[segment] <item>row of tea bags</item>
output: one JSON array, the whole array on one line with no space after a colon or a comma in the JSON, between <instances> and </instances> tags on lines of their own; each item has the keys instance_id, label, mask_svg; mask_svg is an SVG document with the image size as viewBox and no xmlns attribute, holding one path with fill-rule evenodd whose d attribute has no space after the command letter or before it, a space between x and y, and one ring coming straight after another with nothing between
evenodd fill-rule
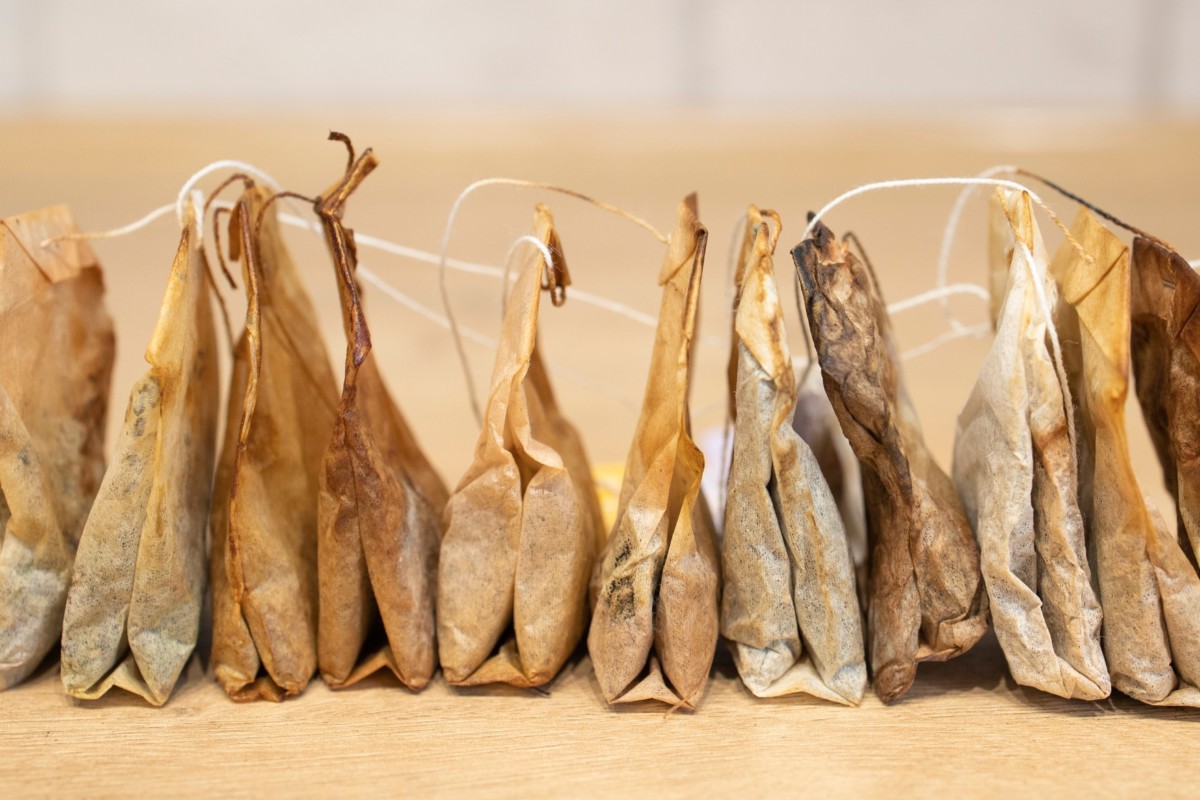
<instances>
[{"instance_id":1,"label":"row of tea bags","mask_svg":"<svg viewBox=\"0 0 1200 800\"><path fill-rule=\"evenodd\" d=\"M701 702L720 637L725 639L742 682L757 697L804 694L857 706L870 679L884 702L908 692L920 661L955 658L981 638L991 618L1016 681L1065 697L1100 699L1114 688L1150 703L1200 705L1200 581L1195 570L1197 338L1188 326L1200 300L1200 279L1172 249L1149 236L1135 238L1133 255L1085 209L1055 259L1048 258L1026 194L1004 191L992 199L990 265L995 341L960 418L950 476L930 454L908 394L878 279L865 256L821 224L792 252L819 368L795 375L773 264L781 221L775 212L749 207L735 271L729 380L732 449L720 532L700 490L705 458L691 437L688 394L707 239L693 196L681 202L657 279L662 298L645 394L622 479L615 524L605 532L584 442L555 397L537 336L544 292L555 309L569 297L570 271L550 209L534 208L532 249L507 290L499 342L474 458L452 492L441 481L383 382L364 311L354 235L342 222L347 200L379 162L352 149L344 175L312 202L328 249L347 342L340 395L310 298L283 243L272 194L246 177L223 230L246 297L245 324L234 343L222 442L214 277L199 232L207 209L189 206L142 379L134 385L111 463L103 467L102 440L114 344L95 258L75 233L63 208L5 220L0 281L0 379L5 431L0 439L0 674L6 687L25 678L61 639L62 683L73 696L94 699L115 686L164 704L196 648L207 594L212 593L212 673L232 699L280 699L301 693L317 671L335 689L385 668L416 691L440 668L450 685L545 686L584 645L607 703L651 700L690 709ZM1179 538L1144 499L1130 465L1123 413L1131 343L1139 396L1179 511Z\"/></svg>"}]
</instances>

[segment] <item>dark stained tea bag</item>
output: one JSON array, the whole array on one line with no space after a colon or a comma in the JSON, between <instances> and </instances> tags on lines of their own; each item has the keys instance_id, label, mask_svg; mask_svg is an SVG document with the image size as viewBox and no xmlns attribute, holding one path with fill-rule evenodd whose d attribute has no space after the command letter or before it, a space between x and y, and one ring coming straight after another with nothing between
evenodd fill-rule
<instances>
[{"instance_id":1,"label":"dark stained tea bag","mask_svg":"<svg viewBox=\"0 0 1200 800\"><path fill-rule=\"evenodd\" d=\"M453 686L501 682L524 687L541 686L555 677L579 642L586 624L588 580L602 540L599 503L580 437L559 411L538 351L537 323L542 289L547 288L558 303L569 280L563 251L548 208L539 204L534 214L534 234L549 250L555 263L547 265L540 249L525 262L509 295L481 433L473 460L448 502L438 573L438 647L444 675Z\"/></svg>"},{"instance_id":2,"label":"dark stained tea bag","mask_svg":"<svg viewBox=\"0 0 1200 800\"><path fill-rule=\"evenodd\" d=\"M338 405L336 386L311 301L283 244L273 208L263 212L270 193L252 185L239 197L230 221L230 253L241 260L247 296L246 329L235 349L225 441L217 469L212 516L213 667L217 678L233 700L280 699L303 692L317 667L317 521L318 479L324 450L330 439Z\"/></svg>"},{"instance_id":3,"label":"dark stained tea bag","mask_svg":"<svg viewBox=\"0 0 1200 800\"><path fill-rule=\"evenodd\" d=\"M950 479L935 462L925 445L915 411L904 389L889 319L874 275L822 224L792 252L805 295L807 315L827 391L844 431L861 462L871 550L868 613L868 641L875 692L886 702L900 697L912 686L919 660L948 660L968 650L987 630L987 604L979 566L979 550Z\"/></svg>"},{"instance_id":4,"label":"dark stained tea bag","mask_svg":"<svg viewBox=\"0 0 1200 800\"><path fill-rule=\"evenodd\" d=\"M1181 255L1162 243L1140 235L1132 242L1131 329L1132 365L1137 395L1164 473L1166 484L1177 503L1178 537L1194 564L1200 551L1200 312L1200 276Z\"/></svg>"},{"instance_id":5,"label":"dark stained tea bag","mask_svg":"<svg viewBox=\"0 0 1200 800\"><path fill-rule=\"evenodd\" d=\"M1070 429L1071 392L1060 379L1047 323L1057 294L1048 272L1048 260L1027 193L998 190L992 200L992 255L1006 260L1008 267L991 266L993 272L1007 274L1007 287L995 321L996 337L958 422L952 475L981 547L981 565L996 633L1015 681L1066 698L1094 700L1106 697L1111 690L1100 641L1101 610L1092 585L1086 553L1084 526L1078 500L1078 466ZM1041 305L1036 280L1047 303Z\"/></svg>"},{"instance_id":6,"label":"dark stained tea bag","mask_svg":"<svg viewBox=\"0 0 1200 800\"><path fill-rule=\"evenodd\" d=\"M317 562L319 582L318 660L323 680L332 687L346 686L386 666L410 689L425 687L436 668L434 603L442 514L448 494L387 390L378 368L355 274L357 262L353 233L341 224L346 199L378 162L369 149L353 162L344 177L319 198L316 205L334 261L347 341L344 381L333 434L325 450L320 477ZM374 647L367 638L380 626L386 641Z\"/></svg>"},{"instance_id":7,"label":"dark stained tea bag","mask_svg":"<svg viewBox=\"0 0 1200 800\"><path fill-rule=\"evenodd\" d=\"M1076 444L1079 453L1080 507L1087 527L1089 556L1097 582L1103 614L1103 646L1113 688L1146 703L1200 707L1200 577L1160 515L1144 497L1130 459L1125 414L1130 354L1130 264L1128 248L1086 208L1080 210L1070 232L1083 252L1068 241L1057 252L1050 266L1060 292L1054 318L1063 349L1064 364L1075 400Z\"/></svg>"},{"instance_id":8,"label":"dark stained tea bag","mask_svg":"<svg viewBox=\"0 0 1200 800\"><path fill-rule=\"evenodd\" d=\"M0 220L0 630L0 690L13 686L31 673L58 642L76 545L104 472L103 442L115 345L112 324L103 301L104 288L100 265L86 243L77 239L48 240L79 233L67 208L60 206Z\"/></svg>"},{"instance_id":9,"label":"dark stained tea bag","mask_svg":"<svg viewBox=\"0 0 1200 800\"><path fill-rule=\"evenodd\" d=\"M753 206L748 210L743 258L738 267L735 345L737 355L735 427L721 550L723 585L720 632L730 643L734 659L744 684L758 697L805 693L842 704L857 705L863 697L867 675L854 571L839 510L814 453L791 425L796 403L796 379L787 344L783 313L774 279L773 240L761 212Z\"/></svg>"},{"instance_id":10,"label":"dark stained tea bag","mask_svg":"<svg viewBox=\"0 0 1200 800\"><path fill-rule=\"evenodd\" d=\"M691 438L687 403L692 342L694 337L707 232L697 218L694 194L681 203L659 278L663 296L644 401L625 468L616 524L609 538L595 579L596 601L587 645L602 693L609 704L653 700L694 709L706 686L719 630L720 568L713 523L700 488L705 458Z\"/></svg>"},{"instance_id":11,"label":"dark stained tea bag","mask_svg":"<svg viewBox=\"0 0 1200 800\"><path fill-rule=\"evenodd\" d=\"M192 207L175 254L159 318L145 355L150 368L132 389L122 432L80 539L63 621L62 680L68 694L93 700L115 686L140 695L155 706L166 703L197 642L206 580L205 535L210 508L219 396L216 334L205 265Z\"/></svg>"}]
</instances>

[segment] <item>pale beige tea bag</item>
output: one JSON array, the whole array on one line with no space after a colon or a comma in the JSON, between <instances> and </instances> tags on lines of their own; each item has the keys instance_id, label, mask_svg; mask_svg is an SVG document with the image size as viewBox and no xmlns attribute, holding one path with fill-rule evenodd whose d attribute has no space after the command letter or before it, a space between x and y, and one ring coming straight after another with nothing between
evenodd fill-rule
<instances>
[{"instance_id":1,"label":"pale beige tea bag","mask_svg":"<svg viewBox=\"0 0 1200 800\"><path fill-rule=\"evenodd\" d=\"M1005 272L1007 283L995 323L996 337L957 423L952 476L980 545L982 571L996 633L1015 681L1066 698L1094 700L1106 697L1111 690L1100 641L1101 611L1092 586L1078 496L1078 468L1069 426L1071 393L1060 380L1047 322L1056 294L1048 272L1048 260L1027 193L998 190L991 204L993 257L1003 258L1007 268L992 264L992 273ZM1034 281L1040 282L1047 303L1041 305Z\"/></svg>"},{"instance_id":2,"label":"pale beige tea bag","mask_svg":"<svg viewBox=\"0 0 1200 800\"><path fill-rule=\"evenodd\" d=\"M609 538L595 580L596 598L587 645L604 698L611 704L655 699L675 707L696 708L706 686L719 631L720 565L712 519L700 488L705 459L691 437L687 403L692 342L694 338L707 233L697 217L695 195L680 203L676 228L669 237L667 252L658 278L663 294L645 397L625 468L615 526Z\"/></svg>"},{"instance_id":3,"label":"pale beige tea bag","mask_svg":"<svg viewBox=\"0 0 1200 800\"><path fill-rule=\"evenodd\" d=\"M811 236L792 251L805 296L806 312L828 394L845 434L861 462L871 551L867 633L874 690L886 702L897 699L912 687L918 661L950 659L968 650L987 630L987 601L980 573L978 547L950 479L934 461L925 444L916 414L904 389L889 320L874 274L820 223Z\"/></svg>"},{"instance_id":4,"label":"pale beige tea bag","mask_svg":"<svg viewBox=\"0 0 1200 800\"><path fill-rule=\"evenodd\" d=\"M115 345L112 324L103 302L104 288L100 265L85 241L66 238L79 232L66 206L59 206L0 220L0 543L0 691L26 679L60 639L63 612L77 543L104 471L103 441Z\"/></svg>"},{"instance_id":5,"label":"pale beige tea bag","mask_svg":"<svg viewBox=\"0 0 1200 800\"><path fill-rule=\"evenodd\" d=\"M741 678L752 693L763 698L804 693L842 704L857 705L864 695L867 673L854 571L839 510L814 453L791 425L796 403L796 380L784 328L783 314L773 273L774 240L760 210L753 206L748 210L742 261L738 264L735 345L738 365L735 387L735 426L721 550L722 577L721 634L728 640Z\"/></svg>"},{"instance_id":6,"label":"pale beige tea bag","mask_svg":"<svg viewBox=\"0 0 1200 800\"><path fill-rule=\"evenodd\" d=\"M317 668L317 522L318 476L338 406L336 386L310 299L285 248L273 207L263 212L270 193L250 185L237 201L230 222L230 253L242 262L247 297L246 330L235 348L225 440L217 469L212 509L211 578L213 601L213 669L218 680L233 700L280 699L302 693Z\"/></svg>"},{"instance_id":7,"label":"pale beige tea bag","mask_svg":"<svg viewBox=\"0 0 1200 800\"><path fill-rule=\"evenodd\" d=\"M390 395L379 372L355 274L357 263L353 234L340 223L347 198L378 162L369 149L353 162L346 175L319 198L316 205L334 261L347 341L344 381L336 421L322 463L318 509L318 556L319 598L318 661L323 680L332 687L347 686L380 669L389 668L408 688L425 687L436 668L434 606L441 517L448 494ZM384 642L372 644L381 627Z\"/></svg>"},{"instance_id":8,"label":"pale beige tea bag","mask_svg":"<svg viewBox=\"0 0 1200 800\"><path fill-rule=\"evenodd\" d=\"M539 249L522 266L508 298L481 431L473 460L450 499L445 512L446 527L438 568L437 621L439 655L446 680L454 686L505 683L523 687L541 686L554 678L577 646L586 625L588 579L599 550L602 530L598 499L580 437L559 411L539 354L537 327L542 288L559 304L569 280L563 252L549 210L540 204L535 210L533 235L549 249L554 263L548 265Z\"/></svg>"},{"instance_id":9,"label":"pale beige tea bag","mask_svg":"<svg viewBox=\"0 0 1200 800\"><path fill-rule=\"evenodd\" d=\"M121 434L80 539L63 621L62 678L66 691L77 698L96 699L115 686L139 695L154 705L166 703L197 642L206 580L205 539L210 507L219 399L216 337L207 271L195 226L195 208L190 210L171 269L159 318L145 355L150 369L132 388Z\"/></svg>"},{"instance_id":10,"label":"pale beige tea bag","mask_svg":"<svg viewBox=\"0 0 1200 800\"><path fill-rule=\"evenodd\" d=\"M1072 242L1064 242L1050 265L1060 294L1054 317L1075 402L1076 443L1079 455L1080 505L1088 533L1088 548L1103 611L1103 646L1113 688L1146 703L1200 707L1200 578L1175 537L1144 496L1130 460L1125 414L1130 354L1130 264L1128 248L1086 209L1081 209L1071 229Z\"/></svg>"},{"instance_id":11,"label":"pale beige tea bag","mask_svg":"<svg viewBox=\"0 0 1200 800\"><path fill-rule=\"evenodd\" d=\"M1178 537L1194 564L1200 551L1200 312L1200 276L1181 255L1162 242L1143 236L1135 237L1132 250L1131 329L1132 364L1137 395L1163 470L1166 483L1177 504Z\"/></svg>"}]
</instances>

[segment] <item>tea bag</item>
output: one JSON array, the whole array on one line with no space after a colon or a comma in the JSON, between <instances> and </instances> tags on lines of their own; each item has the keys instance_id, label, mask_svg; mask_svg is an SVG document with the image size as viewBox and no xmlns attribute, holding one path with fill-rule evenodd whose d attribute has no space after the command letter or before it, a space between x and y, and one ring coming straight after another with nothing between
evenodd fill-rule
<instances>
[{"instance_id":1,"label":"tea bag","mask_svg":"<svg viewBox=\"0 0 1200 800\"><path fill-rule=\"evenodd\" d=\"M842 431L836 415L822 384L821 370L806 367L798 391L792 426L812 451L838 507L855 573L855 581L861 608L867 608L868 566L868 549L866 519L860 466L848 441Z\"/></svg>"},{"instance_id":2,"label":"tea bag","mask_svg":"<svg viewBox=\"0 0 1200 800\"><path fill-rule=\"evenodd\" d=\"M336 387L311 302L283 245L275 214L263 212L270 194L252 185L239 197L230 221L231 256L242 261L247 298L246 329L235 349L225 441L216 473L212 518L213 665L217 679L234 700L281 699L302 692L316 669L318 475L325 446L329 443L337 407Z\"/></svg>"},{"instance_id":3,"label":"tea bag","mask_svg":"<svg viewBox=\"0 0 1200 800\"><path fill-rule=\"evenodd\" d=\"M0 360L0 691L26 679L58 642L76 545L104 471L103 441L115 343L112 324L103 302L104 289L100 265L86 243L77 239L45 240L79 233L67 207L59 206L0 220Z\"/></svg>"},{"instance_id":4,"label":"tea bag","mask_svg":"<svg viewBox=\"0 0 1200 800\"><path fill-rule=\"evenodd\" d=\"M1137 395L1164 473L1166 484L1177 503L1178 538L1194 564L1200 551L1200 375L1200 283L1200 277L1183 257L1162 243L1140 235L1134 239L1132 251L1131 321L1132 363Z\"/></svg>"},{"instance_id":5,"label":"tea bag","mask_svg":"<svg viewBox=\"0 0 1200 800\"><path fill-rule=\"evenodd\" d=\"M978 547L949 477L939 468L925 446L916 413L904 389L889 320L875 276L820 223L811 236L792 251L805 296L807 314L827 392L847 438L861 462L871 550L868 616L868 639L875 692L886 702L900 697L912 686L918 660L948 660L968 650L987 630L987 604L980 573Z\"/></svg>"},{"instance_id":6,"label":"tea bag","mask_svg":"<svg viewBox=\"0 0 1200 800\"><path fill-rule=\"evenodd\" d=\"M62 680L68 694L94 700L115 686L140 695L155 706L165 704L197 641L205 584L205 531L210 507L219 395L217 344L204 259L195 227L195 208L190 210L171 269L162 308L145 357L151 368L133 387L114 457L105 475L80 539L63 621Z\"/></svg>"},{"instance_id":7,"label":"tea bag","mask_svg":"<svg viewBox=\"0 0 1200 800\"><path fill-rule=\"evenodd\" d=\"M858 705L868 682L854 573L841 516L815 456L791 425L796 402L796 383L773 272L773 242L762 214L753 205L748 211L743 256L737 272L736 350L738 357L735 428L721 552L723 581L721 633L729 642L742 681L758 697L805 693L838 703Z\"/></svg>"},{"instance_id":8,"label":"tea bag","mask_svg":"<svg viewBox=\"0 0 1200 800\"><path fill-rule=\"evenodd\" d=\"M659 276L663 297L645 397L626 464L616 522L595 577L596 596L588 647L602 693L609 704L653 700L693 709L699 701L708 678L719 629L720 570L713 523L700 489L704 457L691 438L687 402L691 348L694 337L707 232L697 218L695 195L682 201Z\"/></svg>"},{"instance_id":9,"label":"tea bag","mask_svg":"<svg viewBox=\"0 0 1200 800\"><path fill-rule=\"evenodd\" d=\"M1030 194L998 190L992 202L993 253L1007 260L1007 284L995 323L996 337L957 425L952 476L981 548L981 566L997 636L1016 683L1068 698L1094 700L1106 697L1111 690L1100 642L1101 612L1091 582L1078 497L1078 470L1069 421L1071 394L1059 379L1048 337L1047 314L1057 295L1048 277L1047 255L1033 216ZM1034 281L1040 281L1047 305L1040 304Z\"/></svg>"},{"instance_id":10,"label":"tea bag","mask_svg":"<svg viewBox=\"0 0 1200 800\"><path fill-rule=\"evenodd\" d=\"M322 195L316 205L335 264L347 342L343 389L332 436L323 457L318 508L318 571L320 592L317 658L324 681L332 687L344 687L386 666L407 686L416 690L427 684L436 667L434 606L441 517L448 496L444 485L424 455L385 386L372 351L372 343L354 273L357 265L353 233L340 223L346 199L378 162L369 150L352 164L345 177ZM372 632L381 626L387 640L363 654Z\"/></svg>"},{"instance_id":11,"label":"tea bag","mask_svg":"<svg viewBox=\"0 0 1200 800\"><path fill-rule=\"evenodd\" d=\"M1142 493L1130 459L1125 423L1130 340L1130 265L1128 248L1086 209L1081 209L1070 231L1086 257L1069 241L1063 244L1049 267L1060 290L1054 320L1062 344L1064 363L1075 401L1076 443L1079 455L1080 506L1089 536L1088 549L1103 611L1103 646L1113 688L1146 703L1200 707L1200 579L1176 539Z\"/></svg>"},{"instance_id":12,"label":"tea bag","mask_svg":"<svg viewBox=\"0 0 1200 800\"><path fill-rule=\"evenodd\" d=\"M438 646L444 675L451 685L473 685L501 682L523 687L541 686L554 678L578 644L586 623L588 578L600 546L601 528L599 502L579 435L559 411L537 348L537 325L544 272L548 272L545 286L558 303L569 280L564 255L548 208L538 204L534 217L534 235L549 248L555 262L548 266L539 250L525 262L509 295L481 433L472 462L448 502L438 575Z\"/></svg>"}]
</instances>

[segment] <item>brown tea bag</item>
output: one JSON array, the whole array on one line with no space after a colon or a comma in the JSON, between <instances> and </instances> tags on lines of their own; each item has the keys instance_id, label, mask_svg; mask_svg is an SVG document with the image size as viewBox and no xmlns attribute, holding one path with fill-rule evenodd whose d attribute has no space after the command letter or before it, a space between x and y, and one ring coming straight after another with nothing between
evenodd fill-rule
<instances>
[{"instance_id":1,"label":"brown tea bag","mask_svg":"<svg viewBox=\"0 0 1200 800\"><path fill-rule=\"evenodd\" d=\"M59 640L63 613L76 545L104 471L103 441L114 350L113 326L103 303L104 287L99 262L83 240L45 240L79 233L67 207L59 206L0 220L0 393L0 691L26 679Z\"/></svg>"},{"instance_id":2,"label":"brown tea bag","mask_svg":"<svg viewBox=\"0 0 1200 800\"><path fill-rule=\"evenodd\" d=\"M745 239L753 244L748 256L739 264L735 331L738 360L735 426L721 553L722 577L721 633L729 642L742 682L758 697L773 697L802 692L842 704L857 705L863 697L867 676L854 573L841 517L816 457L791 425L796 401L796 383L773 272L774 242L757 207L748 210Z\"/></svg>"},{"instance_id":3,"label":"brown tea bag","mask_svg":"<svg viewBox=\"0 0 1200 800\"><path fill-rule=\"evenodd\" d=\"M302 692L316 669L318 476L324 449L330 438L337 406L336 388L311 301L282 242L275 214L263 212L270 193L250 185L236 203L229 225L231 254L242 261L247 297L246 330L235 349L226 434L215 482L212 521L213 663L216 677L234 700L281 699Z\"/></svg>"},{"instance_id":4,"label":"brown tea bag","mask_svg":"<svg viewBox=\"0 0 1200 800\"><path fill-rule=\"evenodd\" d=\"M1131 321L1132 363L1137 395L1164 473L1166 484L1177 503L1178 538L1194 564L1200 551L1200 313L1200 276L1181 255L1162 243L1140 235L1134 239L1132 253Z\"/></svg>"},{"instance_id":5,"label":"brown tea bag","mask_svg":"<svg viewBox=\"0 0 1200 800\"><path fill-rule=\"evenodd\" d=\"M132 388L122 432L80 539L63 621L62 680L67 693L92 700L116 686L139 695L154 705L165 703L196 645L205 585L205 531L210 507L219 397L216 337L203 254L196 234L194 208L183 230L171 270L159 318L145 355L151 369Z\"/></svg>"},{"instance_id":6,"label":"brown tea bag","mask_svg":"<svg viewBox=\"0 0 1200 800\"><path fill-rule=\"evenodd\" d=\"M616 524L606 546L595 581L597 591L588 647L602 693L609 704L653 699L693 709L699 701L708 678L719 629L720 570L713 523L700 487L705 458L691 438L687 402L691 345L694 337L707 232L697 217L695 195L682 201L659 278L663 296L645 398L624 473Z\"/></svg>"},{"instance_id":7,"label":"brown tea bag","mask_svg":"<svg viewBox=\"0 0 1200 800\"><path fill-rule=\"evenodd\" d=\"M345 177L323 194L316 205L335 264L347 341L344 383L332 436L324 453L318 508L318 559L319 593L318 660L323 679L332 687L346 686L386 666L409 688L421 689L436 670L434 606L441 516L448 496L444 485L424 455L385 386L372 351L372 344L354 274L357 264L353 233L340 223L346 199L378 162L369 149L353 162ZM363 655L370 633L381 625L387 641Z\"/></svg>"},{"instance_id":8,"label":"brown tea bag","mask_svg":"<svg viewBox=\"0 0 1200 800\"><path fill-rule=\"evenodd\" d=\"M952 476L981 548L981 565L997 636L1016 683L1068 698L1095 700L1108 696L1111 690L1100 641L1101 613L1091 582L1078 495L1078 467L1069 425L1071 392L1061 383L1048 337L1047 318L1057 293L1048 278L1047 255L1033 216L1030 194L998 190L992 200L992 215L1008 223L993 225L993 254L1007 259L1007 288L995 322L996 338L957 424ZM1040 304L1033 280L1041 282L1047 305Z\"/></svg>"},{"instance_id":9,"label":"brown tea bag","mask_svg":"<svg viewBox=\"0 0 1200 800\"><path fill-rule=\"evenodd\" d=\"M1176 539L1142 493L1130 459L1125 424L1130 338L1130 265L1128 248L1086 209L1081 209L1070 231L1089 260L1070 241L1063 244L1050 266L1060 292L1054 320L1062 343L1064 363L1076 403L1076 442L1079 454L1080 506L1088 530L1089 550L1103 611L1103 646L1113 687L1136 699L1152 704L1200 706L1200 579Z\"/></svg>"},{"instance_id":10,"label":"brown tea bag","mask_svg":"<svg viewBox=\"0 0 1200 800\"><path fill-rule=\"evenodd\" d=\"M822 224L792 252L805 295L807 314L827 392L847 438L861 462L871 548L868 617L868 638L875 691L886 703L904 694L912 686L918 660L948 660L968 650L987 630L987 603L980 573L978 548L950 479L933 460L924 443L917 417L904 389L889 319L874 275Z\"/></svg>"},{"instance_id":11,"label":"brown tea bag","mask_svg":"<svg viewBox=\"0 0 1200 800\"><path fill-rule=\"evenodd\" d=\"M586 622L588 578L600 546L600 506L580 437L557 408L537 347L537 325L544 270L550 273L545 285L557 304L568 281L562 249L548 208L538 204L534 218L534 235L550 250L556 263L548 266L539 250L522 267L508 300L480 436L473 460L445 508L446 529L439 561L437 621L439 654L446 680L454 686L501 682L523 687L541 686L553 679L578 644Z\"/></svg>"}]
</instances>

